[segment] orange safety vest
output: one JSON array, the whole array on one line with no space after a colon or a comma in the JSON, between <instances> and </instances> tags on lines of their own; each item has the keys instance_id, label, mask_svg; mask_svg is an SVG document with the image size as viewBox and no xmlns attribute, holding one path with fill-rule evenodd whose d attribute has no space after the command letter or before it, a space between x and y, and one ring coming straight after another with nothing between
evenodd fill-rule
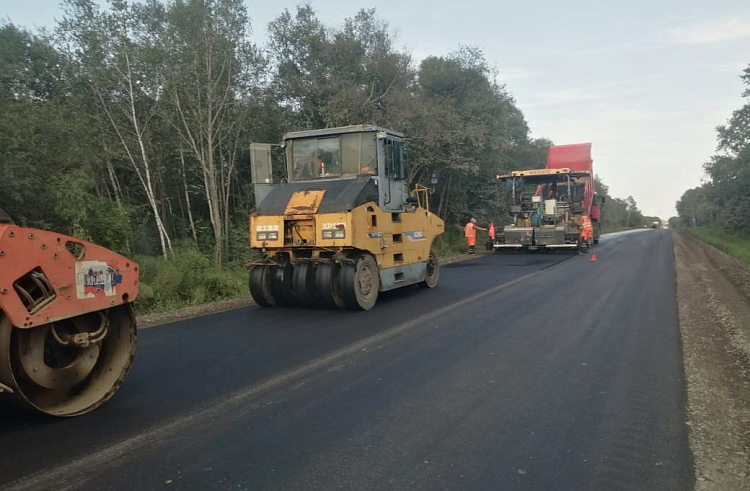
<instances>
[{"instance_id":1,"label":"orange safety vest","mask_svg":"<svg viewBox=\"0 0 750 491\"><path fill-rule=\"evenodd\" d=\"M584 215L582 218L582 230L581 235L583 239L587 240L592 237L593 233L593 229L591 221L588 216Z\"/></svg>"},{"instance_id":2,"label":"orange safety vest","mask_svg":"<svg viewBox=\"0 0 750 491\"><path fill-rule=\"evenodd\" d=\"M476 230L474 224L470 221L465 227L465 237L470 238L475 238L476 236Z\"/></svg>"},{"instance_id":3,"label":"orange safety vest","mask_svg":"<svg viewBox=\"0 0 750 491\"><path fill-rule=\"evenodd\" d=\"M491 239L494 240L495 238L495 230L494 223L491 223L488 233Z\"/></svg>"}]
</instances>

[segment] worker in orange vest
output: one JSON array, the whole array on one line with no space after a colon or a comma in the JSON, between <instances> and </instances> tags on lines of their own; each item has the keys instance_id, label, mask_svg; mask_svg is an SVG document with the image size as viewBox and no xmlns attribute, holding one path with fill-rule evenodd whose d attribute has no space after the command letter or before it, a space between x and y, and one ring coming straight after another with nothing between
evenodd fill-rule
<instances>
[{"instance_id":1,"label":"worker in orange vest","mask_svg":"<svg viewBox=\"0 0 750 491\"><path fill-rule=\"evenodd\" d=\"M480 227L476 225L477 222L475 218L471 218L470 222L467 223L465 227L465 236L468 242L468 254L472 255L475 254L476 234L476 230L482 230L486 231L487 229Z\"/></svg>"},{"instance_id":2,"label":"worker in orange vest","mask_svg":"<svg viewBox=\"0 0 750 491\"><path fill-rule=\"evenodd\" d=\"M586 215L582 215L582 225L581 238L583 243L589 243L589 242L593 235L593 229L592 224L590 218Z\"/></svg>"}]
</instances>

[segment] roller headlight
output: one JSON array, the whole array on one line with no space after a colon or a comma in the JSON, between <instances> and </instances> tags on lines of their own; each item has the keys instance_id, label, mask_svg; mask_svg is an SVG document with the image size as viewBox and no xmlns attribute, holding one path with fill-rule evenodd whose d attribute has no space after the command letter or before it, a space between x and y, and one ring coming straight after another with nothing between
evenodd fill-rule
<instances>
[{"instance_id":1,"label":"roller headlight","mask_svg":"<svg viewBox=\"0 0 750 491\"><path fill-rule=\"evenodd\" d=\"M322 238L325 239L344 239L345 237L345 230L341 229L335 229L333 230L323 230L322 233Z\"/></svg>"}]
</instances>

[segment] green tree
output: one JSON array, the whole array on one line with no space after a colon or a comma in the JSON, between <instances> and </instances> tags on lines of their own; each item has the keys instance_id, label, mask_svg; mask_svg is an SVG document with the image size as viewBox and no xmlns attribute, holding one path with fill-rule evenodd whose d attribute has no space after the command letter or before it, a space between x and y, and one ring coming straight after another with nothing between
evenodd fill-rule
<instances>
[{"instance_id":1,"label":"green tree","mask_svg":"<svg viewBox=\"0 0 750 491\"><path fill-rule=\"evenodd\" d=\"M676 205L681 223L690 226L701 226L719 224L729 231L746 233L750 232L750 196L748 192L750 188L750 100L733 113L727 124L717 127L718 143L718 152L703 166L712 181L699 187L686 191ZM743 93L743 98L750 98L750 65L743 72L741 78L747 87Z\"/></svg>"},{"instance_id":2,"label":"green tree","mask_svg":"<svg viewBox=\"0 0 750 491\"><path fill-rule=\"evenodd\" d=\"M295 16L286 10L268 26L270 37L268 48L275 68L272 89L280 104L295 109L300 128L321 128L369 122L394 127L401 125L405 111L404 102L408 105L410 98L409 87L415 77L409 55L394 48L394 42L387 23L377 17L374 9L360 11L355 17L346 19L341 29L326 28L309 5L298 7Z\"/></svg>"},{"instance_id":3,"label":"green tree","mask_svg":"<svg viewBox=\"0 0 750 491\"><path fill-rule=\"evenodd\" d=\"M172 124L180 137L180 148L186 148L193 160L198 163L203 181L215 241L214 256L216 262L221 263L228 245L232 183L241 146L245 141L243 137L249 116L248 105L241 99L254 97L265 62L250 39L250 21L242 0L176 0L167 8L164 25L156 34L163 38L163 69L166 74L166 98L173 116Z\"/></svg>"},{"instance_id":4,"label":"green tree","mask_svg":"<svg viewBox=\"0 0 750 491\"><path fill-rule=\"evenodd\" d=\"M415 114L408 123L410 142L415 149L413 153L413 180L423 181L433 174L438 174L441 183L436 193L437 212L446 219L460 222L471 216L487 221L504 215L501 188L496 184L495 175L530 165L523 160L534 145L528 138L528 127L522 114L504 88L494 81L492 71L478 48L465 47L446 57L429 57L422 61L417 76ZM547 142L541 141L535 144L543 147Z\"/></svg>"},{"instance_id":5,"label":"green tree","mask_svg":"<svg viewBox=\"0 0 750 491\"><path fill-rule=\"evenodd\" d=\"M109 11L101 12L92 0L67 0L65 17L59 26L58 34L68 57L84 77L101 113L101 119L106 122L116 144L137 177L148 202L159 237L162 255L165 260L172 249L171 239L162 215L160 182L158 176L162 162L158 157L160 146L153 138L158 121L160 94L164 85L164 75L152 54L153 39L150 32L142 24L144 12L152 13L161 6L153 0L144 5L136 4L131 6L122 0L113 0Z\"/></svg>"}]
</instances>

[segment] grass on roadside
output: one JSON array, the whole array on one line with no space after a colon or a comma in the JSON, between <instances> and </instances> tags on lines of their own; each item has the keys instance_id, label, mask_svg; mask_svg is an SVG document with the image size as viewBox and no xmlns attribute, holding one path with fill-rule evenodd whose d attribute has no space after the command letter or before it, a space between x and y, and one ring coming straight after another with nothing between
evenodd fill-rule
<instances>
[{"instance_id":1,"label":"grass on roadside","mask_svg":"<svg viewBox=\"0 0 750 491\"><path fill-rule=\"evenodd\" d=\"M747 263L750 263L750 236L744 235L731 234L718 227L688 227L682 229L699 239L713 246L722 251Z\"/></svg>"},{"instance_id":2,"label":"grass on roadside","mask_svg":"<svg viewBox=\"0 0 750 491\"><path fill-rule=\"evenodd\" d=\"M439 257L443 258L456 256L467 253L467 246L465 237L463 237L463 233L455 227L447 226L446 231L435 239L434 246L437 251Z\"/></svg>"},{"instance_id":3,"label":"grass on roadside","mask_svg":"<svg viewBox=\"0 0 750 491\"><path fill-rule=\"evenodd\" d=\"M446 225L446 231L435 239L434 245L437 250L439 257L444 258L453 257L467 254L467 240L461 227ZM478 231L476 244L475 248L477 252L484 251L486 243L489 239L488 232L484 231Z\"/></svg>"},{"instance_id":4,"label":"grass on roadside","mask_svg":"<svg viewBox=\"0 0 750 491\"><path fill-rule=\"evenodd\" d=\"M142 314L164 312L215 301L237 298L247 295L247 271L242 265L234 264L222 267L216 267L212 259L194 248L176 248L173 260L165 261L159 256L136 256L135 260L139 263L141 273L140 288L136 308L137 314Z\"/></svg>"}]
</instances>

